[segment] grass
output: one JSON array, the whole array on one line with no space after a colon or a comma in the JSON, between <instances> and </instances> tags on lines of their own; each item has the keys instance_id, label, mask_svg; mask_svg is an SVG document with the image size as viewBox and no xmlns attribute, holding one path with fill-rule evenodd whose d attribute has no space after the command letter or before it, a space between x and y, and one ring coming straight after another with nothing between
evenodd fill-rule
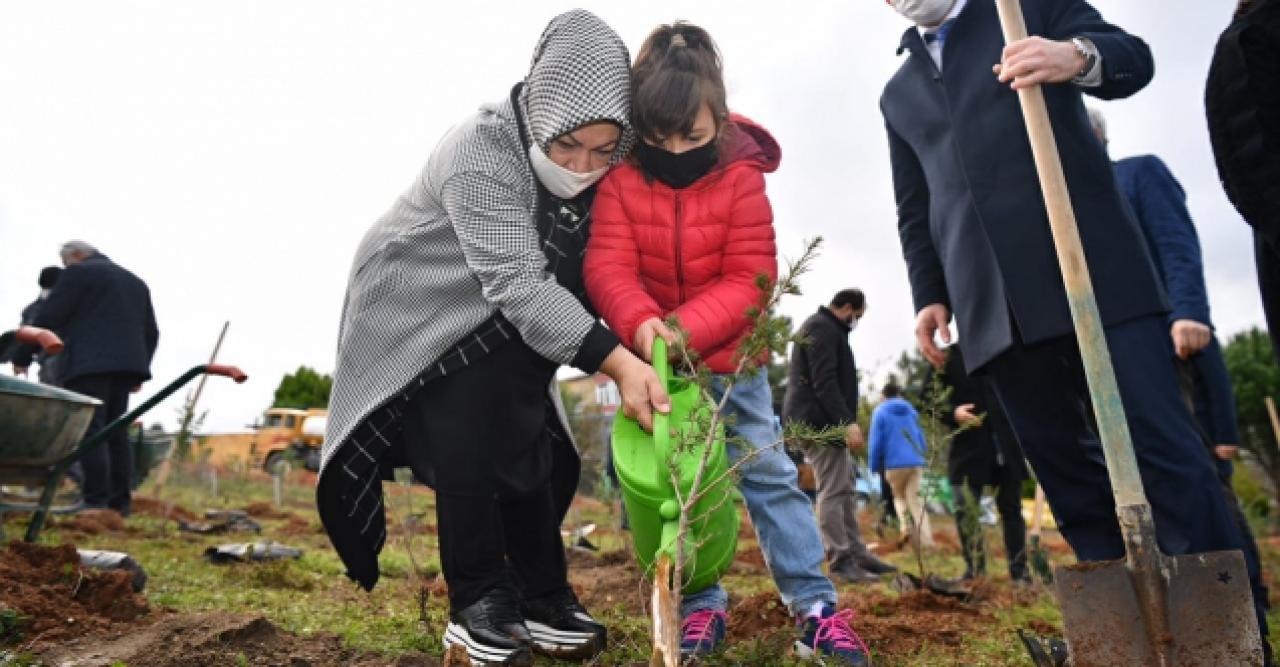
<instances>
[{"instance_id":1,"label":"grass","mask_svg":"<svg viewBox=\"0 0 1280 667\"><path fill-rule=\"evenodd\" d=\"M298 473L287 487L283 509L305 520L312 529L299 532L297 519L262 519L263 534L197 535L175 531L174 524L147 515L130 518L127 533L71 534L57 521L40 538L49 545L72 539L81 548L129 551L147 570L149 581L146 593L151 605L183 612L220 611L262 614L283 629L305 635L322 632L340 636L349 647L394 656L412 651L441 655L440 633L447 618L447 599L431 595L421 607L419 593L440 570L433 530L418 530L413 539L420 576L414 573L402 533L396 531L381 556L382 581L368 594L342 575L345 570L320 529L314 510L312 479ZM962 637L959 644L932 641L926 636L914 645L885 652L872 643L877 666L1024 665L1028 662L1013 633L1017 627L1060 628L1061 619L1049 591L1043 587L1014 603L982 603L987 625ZM270 479L255 473L219 479L216 496L207 480L190 474L176 474L162 491L162 499L192 510L240 507L272 499ZM610 649L593 664L624 665L647 663L649 640L648 618L628 613L620 606L593 610L610 628ZM202 558L205 549L218 543L270 539L306 549L302 559L258 564L213 565ZM790 630L784 627L731 645L703 665L789 665ZM601 528L590 538L605 551L628 548L626 535L610 528L616 523L604 504L584 504L571 521L597 523ZM388 484L388 508L397 525L407 516L406 495L428 524L434 523L433 499L427 489ZM737 570L722 579L733 601L775 588L768 576ZM945 576L957 576L964 566L957 552L942 549L926 554L927 569ZM1280 566L1280 544L1262 539L1262 552L1268 573ZM867 587L841 587L841 594L892 596L886 583ZM915 572L914 556L906 549L886 557L904 570ZM19 619L0 610L0 633L20 632ZM21 534L26 517L9 516L5 527L11 537ZM25 657L0 653L0 664L24 664ZM757 549L754 540L743 537L739 550ZM994 573L1005 565L1001 557L988 564ZM147 484L139 494L153 497L157 489ZM619 591L637 584L633 581L618 581ZM988 544L1000 544L994 531L988 535ZM942 518L935 529L951 530ZM302 534L284 534L286 524ZM1280 622L1280 612L1272 613L1271 623Z\"/></svg>"}]
</instances>

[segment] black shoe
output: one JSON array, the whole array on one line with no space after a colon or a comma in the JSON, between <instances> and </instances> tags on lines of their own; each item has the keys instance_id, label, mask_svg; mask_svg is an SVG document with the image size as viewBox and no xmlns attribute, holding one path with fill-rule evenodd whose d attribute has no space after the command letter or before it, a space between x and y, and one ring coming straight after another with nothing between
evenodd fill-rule
<instances>
[{"instance_id":1,"label":"black shoe","mask_svg":"<svg viewBox=\"0 0 1280 667\"><path fill-rule=\"evenodd\" d=\"M516 600L510 591L503 589L494 589L476 602L465 608L451 614L443 639L446 650L453 645L462 645L466 650L471 661L477 665L510 665L528 667L533 664L531 645L533 640L519 612Z\"/></svg>"},{"instance_id":2,"label":"black shoe","mask_svg":"<svg viewBox=\"0 0 1280 667\"><path fill-rule=\"evenodd\" d=\"M561 659L589 659L604 651L607 640L607 631L605 626L594 619L580 603L571 589L565 588L560 591L522 602L520 609L533 641L533 650L538 653Z\"/></svg>"},{"instance_id":3,"label":"black shoe","mask_svg":"<svg viewBox=\"0 0 1280 667\"><path fill-rule=\"evenodd\" d=\"M856 563L860 568L870 573L879 575L888 574L892 574L898 572L898 568L882 560L875 555L868 551L857 558Z\"/></svg>"},{"instance_id":4,"label":"black shoe","mask_svg":"<svg viewBox=\"0 0 1280 667\"><path fill-rule=\"evenodd\" d=\"M831 570L830 577L842 583L857 584L880 582L881 576L868 571L856 565L850 564Z\"/></svg>"}]
</instances>

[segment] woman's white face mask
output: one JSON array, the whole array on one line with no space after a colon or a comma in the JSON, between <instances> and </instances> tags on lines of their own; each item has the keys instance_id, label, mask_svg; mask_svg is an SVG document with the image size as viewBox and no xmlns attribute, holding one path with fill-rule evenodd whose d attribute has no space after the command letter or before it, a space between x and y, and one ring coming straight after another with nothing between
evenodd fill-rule
<instances>
[{"instance_id":1,"label":"woman's white face mask","mask_svg":"<svg viewBox=\"0 0 1280 667\"><path fill-rule=\"evenodd\" d=\"M892 0L892 5L898 12L918 26L933 27L942 23L954 6L956 0Z\"/></svg>"},{"instance_id":2,"label":"woman's white face mask","mask_svg":"<svg viewBox=\"0 0 1280 667\"><path fill-rule=\"evenodd\" d=\"M530 146L529 155L533 171L540 182L552 194L562 199L573 199L600 180L608 170L608 165L587 173L574 172L555 163L535 144Z\"/></svg>"}]
</instances>

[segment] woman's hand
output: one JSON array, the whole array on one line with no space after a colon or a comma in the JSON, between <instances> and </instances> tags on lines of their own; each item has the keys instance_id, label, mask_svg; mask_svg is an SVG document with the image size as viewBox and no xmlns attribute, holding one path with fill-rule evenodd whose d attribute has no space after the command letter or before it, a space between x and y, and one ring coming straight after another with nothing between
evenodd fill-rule
<instances>
[{"instance_id":1,"label":"woman's hand","mask_svg":"<svg viewBox=\"0 0 1280 667\"><path fill-rule=\"evenodd\" d=\"M633 348L642 356L644 360L652 363L652 352L654 340L659 336L664 339L673 353L677 338L675 333L670 330L660 318L652 317L640 324L635 333L633 340Z\"/></svg>"},{"instance_id":2,"label":"woman's hand","mask_svg":"<svg viewBox=\"0 0 1280 667\"><path fill-rule=\"evenodd\" d=\"M624 415L637 421L646 432L652 432L653 412L669 413L671 408L670 399L656 373L652 367L634 355L620 344L610 353L601 366L601 371L614 380L618 387L622 398L622 406Z\"/></svg>"}]
</instances>

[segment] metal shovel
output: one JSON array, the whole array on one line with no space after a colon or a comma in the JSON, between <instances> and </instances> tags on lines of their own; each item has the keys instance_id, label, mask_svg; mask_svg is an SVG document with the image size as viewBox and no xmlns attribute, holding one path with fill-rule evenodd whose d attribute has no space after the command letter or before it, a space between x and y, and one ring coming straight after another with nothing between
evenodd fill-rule
<instances>
[{"instance_id":1,"label":"metal shovel","mask_svg":"<svg viewBox=\"0 0 1280 667\"><path fill-rule=\"evenodd\" d=\"M1124 560L1081 563L1056 569L1057 596L1062 609L1066 637L1074 667L1230 665L1261 665L1262 647L1243 556L1239 550L1170 557L1159 551L1151 508L1146 499L1050 121L1041 87L1021 88L1019 97L1041 185L1101 438L1126 553ZM1019 0L996 0L1006 44L1028 37Z\"/></svg>"}]
</instances>

